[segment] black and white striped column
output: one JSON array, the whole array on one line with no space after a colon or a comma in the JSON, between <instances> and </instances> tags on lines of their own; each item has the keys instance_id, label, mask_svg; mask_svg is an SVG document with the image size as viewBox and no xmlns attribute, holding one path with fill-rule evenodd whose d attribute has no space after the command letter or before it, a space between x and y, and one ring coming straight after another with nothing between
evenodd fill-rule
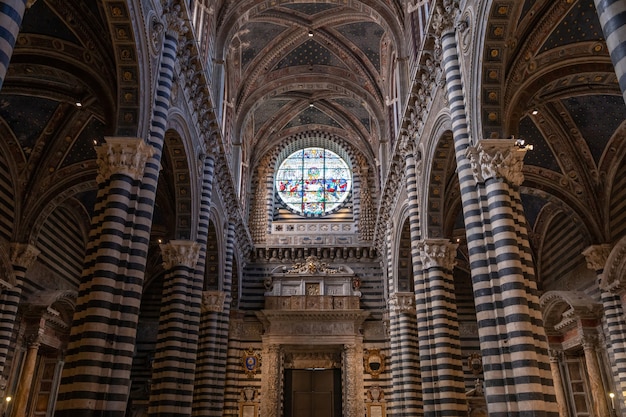
<instances>
[{"instance_id":1,"label":"black and white striped column","mask_svg":"<svg viewBox=\"0 0 626 417\"><path fill-rule=\"evenodd\" d=\"M206 271L206 253L208 242L208 234L210 222L210 213L213 189L213 184L215 169L215 160L212 147L207 143L208 151L203 162L203 169L199 224L198 228L197 241L200 246L200 251L198 265L196 273L202 279L203 287L198 345L198 351L194 387L192 415L203 415L211 406L210 392L213 380L213 372L210 348L214 345L215 327L216 321L212 313L223 310L223 297L221 292L205 290L204 278Z\"/></svg>"},{"instance_id":2,"label":"black and white striped column","mask_svg":"<svg viewBox=\"0 0 626 417\"><path fill-rule=\"evenodd\" d=\"M164 17L167 22L165 30L149 135L147 145L142 139L124 138L108 138L107 143L98 148L99 186L74 318L55 413L55 417L121 417L125 416L130 384L130 373L135 346L136 334L151 227L170 99L179 35L185 27L180 15L180 4L165 9Z\"/></svg>"},{"instance_id":3,"label":"black and white striped column","mask_svg":"<svg viewBox=\"0 0 626 417\"><path fill-rule=\"evenodd\" d=\"M21 244L13 243L10 248L10 259L13 266L13 278L6 283L11 287L1 289L0 298L0 375L2 375L7 359L13 334L23 286L23 280L29 267L35 262L40 251L33 246L28 244Z\"/></svg>"},{"instance_id":4,"label":"black and white striped column","mask_svg":"<svg viewBox=\"0 0 626 417\"><path fill-rule=\"evenodd\" d=\"M99 185L76 305L56 407L56 417L91 416L124 416L128 394L137 323L143 286L145 259L141 255L128 250L132 246L133 236L127 234L129 224L133 224L136 213L136 200L146 161L154 151L140 138L107 138L106 142L97 148L99 170L98 181Z\"/></svg>"},{"instance_id":5,"label":"black and white striped column","mask_svg":"<svg viewBox=\"0 0 626 417\"><path fill-rule=\"evenodd\" d=\"M391 371L393 386L392 402L390 410L395 416L418 417L423 415L422 391L419 359L417 325L415 311L415 293L398 293L393 279L394 271L390 271L389 275L392 279L389 284L390 291L394 291L389 300L390 327ZM401 146L405 161L405 171L408 205L408 216L411 244L411 258L414 274L421 275L421 260L416 244L421 238L420 229L416 166L414 147L409 136L403 136ZM394 264L393 259L397 254L390 254L389 264L391 268ZM388 235L388 247L392 249L391 241Z\"/></svg>"},{"instance_id":6,"label":"black and white striped column","mask_svg":"<svg viewBox=\"0 0 626 417\"><path fill-rule=\"evenodd\" d=\"M200 339L194 393L193 416L221 416L223 412L225 385L225 371L227 363L228 334L230 314L233 263L234 259L235 227L233 223L229 223L227 231L226 240L224 272L221 282L221 291L205 291L203 297L203 311L200 332Z\"/></svg>"},{"instance_id":7,"label":"black and white striped column","mask_svg":"<svg viewBox=\"0 0 626 417\"><path fill-rule=\"evenodd\" d=\"M419 352L425 417L430 417L446 415L455 416L466 415L468 412L462 363L459 328L454 289L453 272L455 263L457 244L453 244L444 239L427 239L417 244L421 253L423 273L416 285L416 298L417 332L419 336Z\"/></svg>"},{"instance_id":8,"label":"black and white striped column","mask_svg":"<svg viewBox=\"0 0 626 417\"><path fill-rule=\"evenodd\" d=\"M527 273L526 244L520 241L524 232L519 226L525 224L513 215L519 211L516 197L513 202L510 196L520 191L510 189L510 182L503 187L502 182L510 181L507 175L499 175L488 178L479 178L480 169L470 163L470 157L476 154L470 147L462 74L459 60L455 26L457 12L452 1L449 8L440 8L434 19L435 27L441 36L442 60L450 109L457 164L457 172L459 179L477 315L480 344L484 367L486 396L489 414L511 417L525 415L557 417L558 413L547 353L547 345L535 291L534 276ZM516 166L506 165L503 169L515 170Z\"/></svg>"},{"instance_id":9,"label":"black and white striped column","mask_svg":"<svg viewBox=\"0 0 626 417\"><path fill-rule=\"evenodd\" d=\"M481 140L476 147L468 147L468 157L473 165L477 183L486 197L488 207L484 218L489 222L491 234L489 242L493 247L494 256L490 261L492 269L490 287L481 287L481 292L490 297L489 305L493 310L493 318L488 322L479 322L479 327L484 331L481 335L481 345L484 360L487 353L491 356L489 371L493 365L501 368L506 379L498 382L503 390L507 392L509 401L500 403L492 400L495 386L489 381L488 368L485 366L485 380L488 387L487 400L490 410L519 415L531 410L541 410L548 415L558 415L558 411L549 360L547 339L541 318L533 275L528 274L525 265L525 244L520 233L520 223L517 217L517 200L519 196L519 187L523 181L522 166L526 150L515 145L513 140ZM487 329L491 330L490 352L485 351L482 339ZM476 302L477 310L487 307Z\"/></svg>"},{"instance_id":10,"label":"black and white striped column","mask_svg":"<svg viewBox=\"0 0 626 417\"><path fill-rule=\"evenodd\" d=\"M423 416L422 388L419 364L418 338L415 311L415 297L413 293L395 293L390 298L389 303L390 325L389 331L391 355L391 373L393 390L388 407L388 412L394 416L411 417Z\"/></svg>"},{"instance_id":11,"label":"black and white striped column","mask_svg":"<svg viewBox=\"0 0 626 417\"><path fill-rule=\"evenodd\" d=\"M200 246L196 242L175 240L161 246L164 267L167 272L164 279L158 334L153 365L152 381L148 413L149 417L190 417L192 412L193 391L198 341L198 333L200 318L200 306L202 290L201 283L194 279Z\"/></svg>"},{"instance_id":12,"label":"black and white striped column","mask_svg":"<svg viewBox=\"0 0 626 417\"><path fill-rule=\"evenodd\" d=\"M615 70L624 100L626 103L626 2L619 0L594 0L606 42Z\"/></svg>"},{"instance_id":13,"label":"black and white striped column","mask_svg":"<svg viewBox=\"0 0 626 417\"><path fill-rule=\"evenodd\" d=\"M28 0L2 0L0 3L0 89L4 82L11 57L13 52L24 14L27 6Z\"/></svg>"},{"instance_id":14,"label":"black and white striped column","mask_svg":"<svg viewBox=\"0 0 626 417\"><path fill-rule=\"evenodd\" d=\"M600 289L600 295L604 313L604 318L603 322L609 345L610 358L613 371L617 378L616 383L617 393L622 404L626 404L626 316L620 295L613 292L610 288L610 283L603 282L604 272L606 262L611 250L611 245L593 245L582 252L586 259L588 267L596 272L598 279L598 285Z\"/></svg>"}]
</instances>

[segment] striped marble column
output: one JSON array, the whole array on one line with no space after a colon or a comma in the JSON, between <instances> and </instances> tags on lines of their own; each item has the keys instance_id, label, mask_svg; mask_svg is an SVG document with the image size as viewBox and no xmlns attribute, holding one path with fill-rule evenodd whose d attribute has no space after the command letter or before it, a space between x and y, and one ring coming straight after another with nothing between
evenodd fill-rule
<instances>
[{"instance_id":1,"label":"striped marble column","mask_svg":"<svg viewBox=\"0 0 626 417\"><path fill-rule=\"evenodd\" d=\"M10 248L11 252L10 257L13 267L14 280L10 279L7 283L11 287L4 288L0 294L0 375L2 375L9 352L11 341L14 332L15 324L23 286L23 280L29 267L35 262L40 251L31 245L14 243Z\"/></svg>"},{"instance_id":2,"label":"striped marble column","mask_svg":"<svg viewBox=\"0 0 626 417\"><path fill-rule=\"evenodd\" d=\"M419 364L418 338L415 311L415 297L413 293L395 293L390 297L389 304L390 324L389 333L391 354L390 359L391 374L393 390L389 400L388 413L400 417L415 417L423 415L422 388Z\"/></svg>"},{"instance_id":3,"label":"striped marble column","mask_svg":"<svg viewBox=\"0 0 626 417\"><path fill-rule=\"evenodd\" d=\"M419 336L419 352L425 417L466 415L468 411L461 353L459 327L454 289L453 272L455 263L457 244L453 244L444 239L428 239L417 243L421 253L423 273L419 282L416 282L416 298L417 332Z\"/></svg>"},{"instance_id":4,"label":"striped marble column","mask_svg":"<svg viewBox=\"0 0 626 417\"><path fill-rule=\"evenodd\" d=\"M624 100L626 103L626 2L617 0L594 0L606 42L617 76Z\"/></svg>"},{"instance_id":5,"label":"striped marble column","mask_svg":"<svg viewBox=\"0 0 626 417\"><path fill-rule=\"evenodd\" d=\"M98 148L99 185L83 274L80 286L55 413L55 417L121 417L125 415L129 391L131 370L152 220L172 87L179 35L185 31L185 24L180 15L181 6L175 2L164 8L165 29L150 128L147 144L141 139L108 138L106 144Z\"/></svg>"},{"instance_id":6,"label":"striped marble column","mask_svg":"<svg viewBox=\"0 0 626 417\"><path fill-rule=\"evenodd\" d=\"M390 333L393 391L392 402L390 411L397 416L417 417L423 415L423 409L418 342L417 325L415 313L415 294L394 292L390 298L389 304L390 310ZM416 244L421 238L419 215L416 164L414 147L410 138L406 134L402 139L400 146L405 159L405 171L408 205L408 217L411 243L411 261L413 265L414 281L419 279L422 270L419 252L416 248ZM395 264L392 260L398 253L392 254L389 260L390 267ZM389 287L396 291L395 282L391 281ZM389 240L388 247L394 247ZM389 275L393 278L393 270Z\"/></svg>"},{"instance_id":7,"label":"striped marble column","mask_svg":"<svg viewBox=\"0 0 626 417\"><path fill-rule=\"evenodd\" d=\"M200 317L200 305L202 289L193 278L196 268L200 246L196 242L175 240L161 246L164 268L167 272L164 279L158 332L154 360L148 413L149 417L190 417L192 412L193 390L198 342L198 333Z\"/></svg>"},{"instance_id":8,"label":"striped marble column","mask_svg":"<svg viewBox=\"0 0 626 417\"><path fill-rule=\"evenodd\" d=\"M215 169L215 161L212 146L207 142L209 152L204 159L203 167L202 188L200 206L200 214L197 241L200 245L199 259L196 274L202 278L203 288L198 345L198 351L194 386L193 415L202 415L211 408L211 401L210 392L213 381L212 372L212 359L209 353L214 343L216 317L214 313L223 309L223 293L216 291L205 291L204 278L206 271L206 253L208 242L208 233L210 221L210 211L212 198ZM207 371L207 365L211 369Z\"/></svg>"},{"instance_id":9,"label":"striped marble column","mask_svg":"<svg viewBox=\"0 0 626 417\"><path fill-rule=\"evenodd\" d=\"M497 306L501 306L496 312L492 328L496 333L492 346L501 367L505 370L506 380L502 381L502 387L514 400L500 406L509 413L524 413L530 410L540 410L548 415L558 415L558 410L549 360L547 339L541 318L534 280L534 274L529 277L524 265L524 244L519 232L519 224L516 218L516 200L511 195L519 196L519 187L523 181L522 166L526 150L515 145L512 140L482 140L474 147L468 148L468 157L473 165L477 183L481 185L487 200L487 211L485 215L491 226L491 238L495 256L491 262L493 268L491 288L486 291ZM490 406L490 396L488 391L487 401Z\"/></svg>"},{"instance_id":10,"label":"striped marble column","mask_svg":"<svg viewBox=\"0 0 626 417\"><path fill-rule=\"evenodd\" d=\"M0 6L0 89L4 82L9 64L11 58L27 4L34 2L31 0L1 0Z\"/></svg>"},{"instance_id":11,"label":"striped marble column","mask_svg":"<svg viewBox=\"0 0 626 417\"><path fill-rule=\"evenodd\" d=\"M604 332L608 339L611 364L614 373L617 378L616 382L617 392L622 404L626 404L626 316L622 300L619 294L614 293L611 289L610 283L603 282L605 264L611 251L611 245L605 244L591 246L583 251L588 267L596 272L598 279L598 285L600 289L600 296L604 311L604 317L603 324L605 327Z\"/></svg>"},{"instance_id":12,"label":"striped marble column","mask_svg":"<svg viewBox=\"0 0 626 417\"><path fill-rule=\"evenodd\" d=\"M225 387L225 372L227 361L228 334L230 313L233 263L234 259L235 229L234 223L230 223L227 230L224 271L221 282L221 291L204 291L203 311L200 330L200 339L194 393L193 416L221 416L223 411Z\"/></svg>"},{"instance_id":13,"label":"striped marble column","mask_svg":"<svg viewBox=\"0 0 626 417\"><path fill-rule=\"evenodd\" d=\"M456 0L444 4L433 17L433 24L440 37L442 56L442 62L451 114L452 128L463 209L477 315L479 336L485 376L485 392L490 415L506 415L510 417L525 415L542 416L557 416L558 412L547 354L547 344L539 312L535 311L538 301L533 291L532 275L526 274L520 258L520 249L526 246L518 241L523 231L515 232L514 205L508 195L510 189L498 189L502 177L485 182L476 177L470 159L470 142L465 105L465 97L456 36L456 30L464 30L465 25L457 22Z\"/></svg>"},{"instance_id":14,"label":"striped marble column","mask_svg":"<svg viewBox=\"0 0 626 417\"><path fill-rule=\"evenodd\" d=\"M144 277L145 259L129 250L132 245L133 237L127 234L129 224L134 224L137 204L136 200L146 161L154 151L141 138L107 138L105 143L97 148L99 170L98 181L99 185L76 305L57 402L56 417L93 416L125 416L135 339Z\"/></svg>"}]
</instances>

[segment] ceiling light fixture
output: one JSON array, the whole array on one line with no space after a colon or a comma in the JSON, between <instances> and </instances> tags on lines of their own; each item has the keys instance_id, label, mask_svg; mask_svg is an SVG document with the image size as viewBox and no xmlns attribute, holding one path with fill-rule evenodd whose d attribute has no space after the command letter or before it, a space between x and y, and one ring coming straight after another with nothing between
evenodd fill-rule
<instances>
[{"instance_id":1,"label":"ceiling light fixture","mask_svg":"<svg viewBox=\"0 0 626 417\"><path fill-rule=\"evenodd\" d=\"M313 31L311 30L309 30L308 35L309 37L313 37Z\"/></svg>"},{"instance_id":2,"label":"ceiling light fixture","mask_svg":"<svg viewBox=\"0 0 626 417\"><path fill-rule=\"evenodd\" d=\"M533 115L537 115L539 113L538 109L533 109L531 113Z\"/></svg>"}]
</instances>

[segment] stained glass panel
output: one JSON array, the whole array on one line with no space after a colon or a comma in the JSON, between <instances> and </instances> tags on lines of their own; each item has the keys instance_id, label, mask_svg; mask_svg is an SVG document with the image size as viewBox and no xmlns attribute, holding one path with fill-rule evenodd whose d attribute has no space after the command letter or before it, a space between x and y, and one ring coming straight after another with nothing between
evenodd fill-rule
<instances>
[{"instance_id":1,"label":"stained glass panel","mask_svg":"<svg viewBox=\"0 0 626 417\"><path fill-rule=\"evenodd\" d=\"M352 178L350 169L345 161L340 156L333 152L322 148L304 148L292 154L284 160L277 171L275 185L279 197L287 207L298 213L309 216L319 216L327 213L339 207L347 198L351 189Z\"/></svg>"}]
</instances>

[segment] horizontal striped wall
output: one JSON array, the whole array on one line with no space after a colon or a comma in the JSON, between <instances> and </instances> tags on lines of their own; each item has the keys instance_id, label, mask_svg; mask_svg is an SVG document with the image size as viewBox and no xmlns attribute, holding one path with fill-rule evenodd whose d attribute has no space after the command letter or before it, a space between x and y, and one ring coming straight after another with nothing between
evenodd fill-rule
<instances>
[{"instance_id":1,"label":"horizontal striped wall","mask_svg":"<svg viewBox=\"0 0 626 417\"><path fill-rule=\"evenodd\" d=\"M66 207L60 206L53 211L46 220L40 232L36 246L42 252L37 259L57 276L60 281L57 285L62 288L78 288L81 275L85 252L86 238L86 231L81 229L80 224L86 224L86 219L79 219L77 214Z\"/></svg>"},{"instance_id":2,"label":"horizontal striped wall","mask_svg":"<svg viewBox=\"0 0 626 417\"><path fill-rule=\"evenodd\" d=\"M14 204L15 198L10 178L9 168L4 158L0 154L0 239L8 242L12 242L12 233L15 214Z\"/></svg>"},{"instance_id":3,"label":"horizontal striped wall","mask_svg":"<svg viewBox=\"0 0 626 417\"><path fill-rule=\"evenodd\" d=\"M626 168L626 162L625 160L616 171L617 175L610 194L609 213L609 229L611 241L616 241L626 234L626 175L624 175Z\"/></svg>"},{"instance_id":4,"label":"horizontal striped wall","mask_svg":"<svg viewBox=\"0 0 626 417\"><path fill-rule=\"evenodd\" d=\"M574 272L582 266L586 266L586 262L581 252L590 245L588 235L581 227L581 223L574 220L564 212L558 212L554 216L546 227L545 236L542 247L540 263L537 265L538 271L538 277L542 280L543 290L556 289L559 280L573 277Z\"/></svg>"},{"instance_id":5,"label":"horizontal striped wall","mask_svg":"<svg viewBox=\"0 0 626 417\"><path fill-rule=\"evenodd\" d=\"M383 275L378 257L372 255L365 249L359 251L355 250L350 253L358 254L360 258L350 257L344 258L340 256L329 259L323 257L319 259L331 268L343 265L352 268L356 275L361 281L361 308L365 310L378 310L386 308L386 303L384 299L384 288ZM305 258L292 260L266 260L257 258L246 264L243 274L242 280L241 299L239 305L239 309L247 311L252 310L261 310L264 306L264 297L265 289L263 285L264 279L270 276L273 269L283 265L289 267L298 262L302 262Z\"/></svg>"}]
</instances>

